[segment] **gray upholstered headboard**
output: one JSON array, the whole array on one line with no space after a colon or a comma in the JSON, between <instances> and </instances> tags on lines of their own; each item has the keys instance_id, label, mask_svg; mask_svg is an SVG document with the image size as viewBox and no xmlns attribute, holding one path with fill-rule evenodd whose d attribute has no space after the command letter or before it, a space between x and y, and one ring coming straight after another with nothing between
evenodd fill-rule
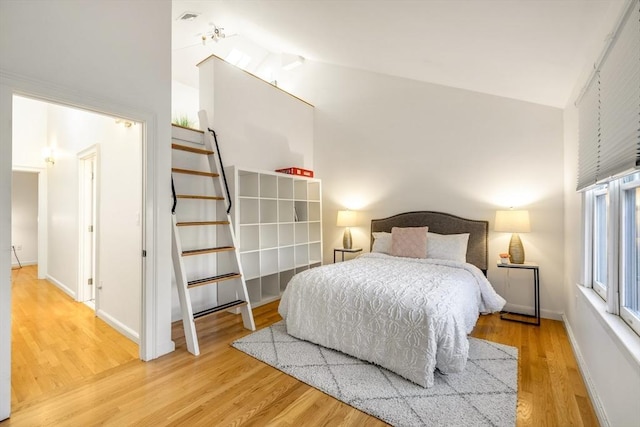
<instances>
[{"instance_id":1,"label":"gray upholstered headboard","mask_svg":"<svg viewBox=\"0 0 640 427\"><path fill-rule=\"evenodd\" d=\"M470 233L467 252L467 262L476 266L486 274L488 266L488 221L466 219L446 213L427 211L419 211L398 214L387 218L379 219L373 219L371 222L371 233L378 232L391 232L392 227L409 227L428 226L430 232L441 234L449 234ZM371 235L371 245L373 245L373 235Z\"/></svg>"}]
</instances>

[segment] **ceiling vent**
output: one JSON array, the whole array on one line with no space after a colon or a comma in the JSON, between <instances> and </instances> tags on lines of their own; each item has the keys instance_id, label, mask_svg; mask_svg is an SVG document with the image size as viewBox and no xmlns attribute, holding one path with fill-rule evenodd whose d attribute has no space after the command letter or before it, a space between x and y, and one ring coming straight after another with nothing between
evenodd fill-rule
<instances>
[{"instance_id":1,"label":"ceiling vent","mask_svg":"<svg viewBox=\"0 0 640 427\"><path fill-rule=\"evenodd\" d=\"M180 15L177 19L177 20L188 21L192 21L198 17L199 15L198 13L192 12L184 12L184 13Z\"/></svg>"}]
</instances>

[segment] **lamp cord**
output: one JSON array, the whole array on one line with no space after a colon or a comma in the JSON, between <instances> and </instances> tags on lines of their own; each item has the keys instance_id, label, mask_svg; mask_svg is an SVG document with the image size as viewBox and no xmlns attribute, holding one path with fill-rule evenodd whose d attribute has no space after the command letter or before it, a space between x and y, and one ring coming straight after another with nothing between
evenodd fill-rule
<instances>
[{"instance_id":1,"label":"lamp cord","mask_svg":"<svg viewBox=\"0 0 640 427\"><path fill-rule=\"evenodd\" d=\"M21 262L20 261L17 255L16 250L14 245L12 245L12 249L15 257L18 263L20 269L21 268L22 268Z\"/></svg>"}]
</instances>

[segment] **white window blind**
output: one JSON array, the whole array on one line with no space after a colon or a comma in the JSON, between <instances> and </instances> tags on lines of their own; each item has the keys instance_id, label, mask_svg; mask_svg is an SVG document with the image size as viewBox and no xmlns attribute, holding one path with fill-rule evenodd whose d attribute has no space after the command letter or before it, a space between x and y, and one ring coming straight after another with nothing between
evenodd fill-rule
<instances>
[{"instance_id":1,"label":"white window blind","mask_svg":"<svg viewBox=\"0 0 640 427\"><path fill-rule=\"evenodd\" d=\"M617 32L616 36L588 87L579 105L579 145L578 190L584 189L592 185L633 169L640 165L640 0L635 0L631 5Z\"/></svg>"},{"instance_id":2,"label":"white window blind","mask_svg":"<svg viewBox=\"0 0 640 427\"><path fill-rule=\"evenodd\" d=\"M640 145L640 6L640 2L635 2L636 6L629 15L602 66L600 74L601 120L601 130L602 138L597 180L602 180L635 168L638 157L638 149Z\"/></svg>"},{"instance_id":3,"label":"white window blind","mask_svg":"<svg viewBox=\"0 0 640 427\"><path fill-rule=\"evenodd\" d=\"M596 183L597 179L597 167L600 143L599 76L597 72L583 96L579 108L579 139L578 166L579 170L578 181L578 190L586 188Z\"/></svg>"}]
</instances>

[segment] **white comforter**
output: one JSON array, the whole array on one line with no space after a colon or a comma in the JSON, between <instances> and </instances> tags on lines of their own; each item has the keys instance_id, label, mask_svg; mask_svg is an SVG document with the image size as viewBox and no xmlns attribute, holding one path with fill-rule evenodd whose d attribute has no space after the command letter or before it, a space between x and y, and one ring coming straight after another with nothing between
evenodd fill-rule
<instances>
[{"instance_id":1,"label":"white comforter","mask_svg":"<svg viewBox=\"0 0 640 427\"><path fill-rule=\"evenodd\" d=\"M401 258L377 253L362 255L355 260L311 269L294 276L287 286L280 303L279 312L286 322L289 335L331 348L384 367L424 387L433 386L435 368L444 373L459 372L465 368L469 347L467 335L474 327L480 312L492 312L500 310L506 302L495 291L479 269L473 265L441 260Z\"/></svg>"}]
</instances>

